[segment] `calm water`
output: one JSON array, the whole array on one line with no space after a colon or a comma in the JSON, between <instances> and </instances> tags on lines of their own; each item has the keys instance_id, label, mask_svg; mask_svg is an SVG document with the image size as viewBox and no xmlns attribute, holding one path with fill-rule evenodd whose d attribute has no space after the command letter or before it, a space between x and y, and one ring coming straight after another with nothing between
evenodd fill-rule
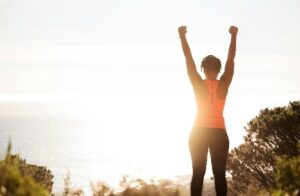
<instances>
[{"instance_id":1,"label":"calm water","mask_svg":"<svg viewBox=\"0 0 300 196\"><path fill-rule=\"evenodd\" d=\"M0 121L1 126L0 131L0 154L2 159L6 150L9 136L13 146L12 151L19 154L29 163L45 166L53 172L54 176L54 184L53 191L56 193L61 192L63 188L63 179L70 170L72 184L76 187L82 187L86 193L89 193L89 182L95 182L99 180L105 181L114 186L117 186L119 180L122 175L128 174L134 177L142 177L146 178L155 176L168 177L176 176L172 170L166 167L172 163L160 158L162 156L158 153L159 149L143 147L139 148L141 141L136 140L136 145L132 145L133 139L130 140L131 144L126 146L126 142L121 142L122 134L119 139L115 134L106 135L100 130L93 130L83 121L79 119L55 118L12 117L10 118L1 118ZM188 164L181 164L177 160L178 168ZM170 159L174 156L170 154Z\"/></svg>"},{"instance_id":2,"label":"calm water","mask_svg":"<svg viewBox=\"0 0 300 196\"><path fill-rule=\"evenodd\" d=\"M51 170L54 175L54 185L53 190L56 194L62 191L64 183L63 179L69 170L71 177L71 181L74 187L81 187L88 194L90 190L90 182L104 181L116 188L122 175L129 175L137 178L159 178L178 179L184 176L184 183L189 182L192 171L188 147L188 138L194 115L192 108L193 102L188 105L180 105L177 100L173 99L173 95L138 95L134 94L121 96L110 95L84 99L83 101L77 100L71 103L72 97L67 97L67 101L50 104L46 102L14 102L4 101L0 103L0 155L2 159L10 136L12 143L12 153L17 153L29 163L44 166ZM208 161L206 177L212 176L210 161Z\"/></svg>"}]
</instances>

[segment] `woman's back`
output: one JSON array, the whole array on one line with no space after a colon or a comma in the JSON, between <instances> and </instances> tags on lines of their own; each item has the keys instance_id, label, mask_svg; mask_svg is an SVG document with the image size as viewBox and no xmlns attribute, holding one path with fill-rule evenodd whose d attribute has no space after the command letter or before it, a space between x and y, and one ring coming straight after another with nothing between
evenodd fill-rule
<instances>
[{"instance_id":1,"label":"woman's back","mask_svg":"<svg viewBox=\"0 0 300 196\"><path fill-rule=\"evenodd\" d=\"M226 99L226 97L221 99L218 95L219 85L220 80L213 80L205 79L204 83L207 89L207 94L204 98L195 96L196 97L197 111L197 115L194 124L194 126L199 127L220 128L225 129L225 124L223 114L224 107Z\"/></svg>"}]
</instances>

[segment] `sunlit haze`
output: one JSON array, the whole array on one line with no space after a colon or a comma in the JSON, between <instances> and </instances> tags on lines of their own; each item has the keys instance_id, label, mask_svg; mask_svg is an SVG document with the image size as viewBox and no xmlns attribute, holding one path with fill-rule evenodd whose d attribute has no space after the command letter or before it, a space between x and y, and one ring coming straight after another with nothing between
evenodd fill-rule
<instances>
[{"instance_id":1,"label":"sunlit haze","mask_svg":"<svg viewBox=\"0 0 300 196\"><path fill-rule=\"evenodd\" d=\"M224 65L230 40L228 30L231 25L239 26L237 45L235 74L229 92L225 109L225 118L231 149L243 142L244 128L251 119L257 115L262 108L287 105L289 101L298 100L300 96L300 1L293 0L283 1L234 1L173 1L144 1L132 0L128 1L66 0L0 0L0 117L49 118L53 117L78 119L84 126L81 137L94 138L86 141L90 145L81 149L96 156L105 156L110 159L125 160L129 163L117 169L106 178L128 172L148 176L171 176L191 174L191 163L188 148L188 137L191 130L196 112L196 107L193 92L186 72L185 61L181 48L177 28L182 25L187 25L187 37L199 72L201 59L209 53L219 57Z\"/></svg>"}]
</instances>

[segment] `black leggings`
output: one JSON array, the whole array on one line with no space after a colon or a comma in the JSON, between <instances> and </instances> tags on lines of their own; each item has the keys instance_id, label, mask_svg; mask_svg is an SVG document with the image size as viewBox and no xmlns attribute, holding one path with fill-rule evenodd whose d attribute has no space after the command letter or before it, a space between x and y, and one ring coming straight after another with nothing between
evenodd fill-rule
<instances>
[{"instance_id":1,"label":"black leggings","mask_svg":"<svg viewBox=\"0 0 300 196\"><path fill-rule=\"evenodd\" d=\"M229 142L226 130L218 128L206 128L194 127L190 135L189 142L190 153L192 158L193 174L191 184L191 196L200 196L202 191L203 183L203 179L205 174L207 158L208 148L210 151L213 173L214 175L216 192L218 196L225 196L227 193L227 187L225 175L227 157L228 155Z\"/></svg>"}]
</instances>

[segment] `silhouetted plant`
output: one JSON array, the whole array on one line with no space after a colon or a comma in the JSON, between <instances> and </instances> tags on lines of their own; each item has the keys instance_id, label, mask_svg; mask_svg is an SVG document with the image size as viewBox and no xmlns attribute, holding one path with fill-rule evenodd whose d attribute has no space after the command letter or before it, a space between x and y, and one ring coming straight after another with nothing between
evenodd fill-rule
<instances>
[{"instance_id":1,"label":"silhouetted plant","mask_svg":"<svg viewBox=\"0 0 300 196\"><path fill-rule=\"evenodd\" d=\"M300 194L300 141L298 145L298 150L299 154L298 156L289 158L290 157L285 156L285 155L278 158L276 166L276 183L277 191L274 191L274 193L287 193L290 195L296 195Z\"/></svg>"},{"instance_id":2,"label":"silhouetted plant","mask_svg":"<svg viewBox=\"0 0 300 196\"><path fill-rule=\"evenodd\" d=\"M173 181L169 180L158 180L158 182L153 181L155 180L150 180L150 182L146 182L145 180L139 178L135 179L131 179L128 175L126 175L121 178L119 185L120 184L121 189L119 192L114 190L108 185L104 182L99 182L95 185L92 186L93 196L179 196L180 194L180 186L174 183Z\"/></svg>"},{"instance_id":3,"label":"silhouetted plant","mask_svg":"<svg viewBox=\"0 0 300 196\"><path fill-rule=\"evenodd\" d=\"M93 196L115 196L114 191L108 184L102 181L98 181L96 184L90 183L91 188L92 190Z\"/></svg>"},{"instance_id":4,"label":"silhouetted plant","mask_svg":"<svg viewBox=\"0 0 300 196\"><path fill-rule=\"evenodd\" d=\"M298 156L297 144L300 140L300 104L299 100L294 102L290 102L288 106L284 107L277 107L273 109L267 109L261 110L259 115L250 121L246 130L247 134L244 138L245 142L230 152L227 166L231 175L231 185L233 189L240 193L245 193L249 184L251 184L258 189L265 189L268 191L272 191L276 186L275 174L276 170L276 158L283 155L287 158Z\"/></svg>"},{"instance_id":5,"label":"silhouetted plant","mask_svg":"<svg viewBox=\"0 0 300 196\"><path fill-rule=\"evenodd\" d=\"M0 161L0 195L7 196L33 196L37 195L41 196L45 196L49 195L49 193L41 184L37 183L31 175L24 173L21 172L19 168L20 164L23 161L17 156L12 156L11 153L11 142L9 142L5 159Z\"/></svg>"},{"instance_id":6,"label":"silhouetted plant","mask_svg":"<svg viewBox=\"0 0 300 196\"><path fill-rule=\"evenodd\" d=\"M71 185L71 180L70 173L68 170L66 177L64 179L64 187L63 194L61 195L66 196L83 196L84 194L83 190L80 188L72 188Z\"/></svg>"}]
</instances>

